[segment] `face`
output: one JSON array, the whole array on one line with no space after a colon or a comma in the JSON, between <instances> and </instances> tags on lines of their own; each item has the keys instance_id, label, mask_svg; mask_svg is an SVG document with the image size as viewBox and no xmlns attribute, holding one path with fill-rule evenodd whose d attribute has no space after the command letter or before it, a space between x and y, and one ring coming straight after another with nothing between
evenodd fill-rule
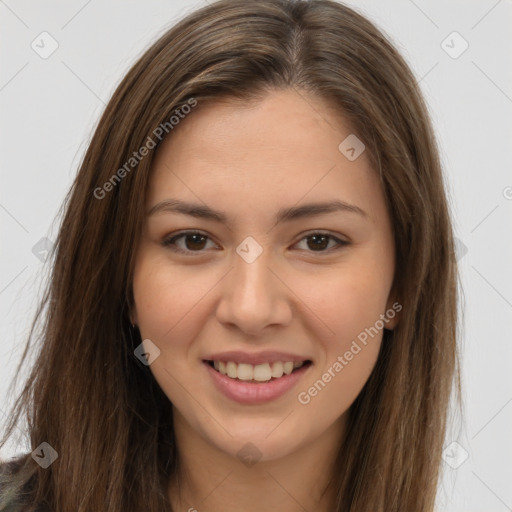
<instances>
[{"instance_id":1,"label":"face","mask_svg":"<svg viewBox=\"0 0 512 512\"><path fill-rule=\"evenodd\" d=\"M398 317L391 291L394 274L394 245L392 228L378 174L370 166L364 150L360 155L340 144L352 133L350 127L319 99L292 90L274 91L252 105L225 102L198 106L161 145L155 159L148 193L144 234L137 252L133 285L135 306L131 320L139 326L145 351L151 353L149 369L173 405L176 428L235 458L248 441L255 446L262 461L287 456L319 440L329 432L340 432L348 410L370 376L378 356L384 328L393 328ZM338 207L307 207L338 202Z\"/></svg>"}]
</instances>

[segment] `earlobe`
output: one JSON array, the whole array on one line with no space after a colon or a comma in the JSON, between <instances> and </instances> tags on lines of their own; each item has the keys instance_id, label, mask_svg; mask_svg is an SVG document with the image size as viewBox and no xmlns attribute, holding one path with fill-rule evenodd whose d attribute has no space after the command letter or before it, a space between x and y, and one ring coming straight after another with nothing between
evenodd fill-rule
<instances>
[{"instance_id":1,"label":"earlobe","mask_svg":"<svg viewBox=\"0 0 512 512\"><path fill-rule=\"evenodd\" d=\"M137 312L135 302L134 300L133 289L130 287L129 297L127 307L129 320L132 326L134 325L137 326L138 324Z\"/></svg>"},{"instance_id":2,"label":"earlobe","mask_svg":"<svg viewBox=\"0 0 512 512\"><path fill-rule=\"evenodd\" d=\"M395 300L391 297L388 301L385 314L385 328L389 330L393 330L398 324L400 320L401 316L402 306L400 302Z\"/></svg>"},{"instance_id":3,"label":"earlobe","mask_svg":"<svg viewBox=\"0 0 512 512\"><path fill-rule=\"evenodd\" d=\"M385 329L389 330L391 331L395 329L395 328L398 323L398 318L396 315L395 318L391 319L390 319L386 322Z\"/></svg>"},{"instance_id":4,"label":"earlobe","mask_svg":"<svg viewBox=\"0 0 512 512\"><path fill-rule=\"evenodd\" d=\"M137 310L133 309L130 312L129 317L130 323L133 325L131 326L136 326L138 325L138 321L136 311Z\"/></svg>"}]
</instances>

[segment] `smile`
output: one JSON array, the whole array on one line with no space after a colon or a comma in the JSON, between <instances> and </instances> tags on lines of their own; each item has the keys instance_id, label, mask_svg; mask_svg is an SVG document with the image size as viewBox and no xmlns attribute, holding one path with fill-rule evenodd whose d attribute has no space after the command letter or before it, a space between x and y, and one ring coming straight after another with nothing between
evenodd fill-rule
<instances>
[{"instance_id":1,"label":"smile","mask_svg":"<svg viewBox=\"0 0 512 512\"><path fill-rule=\"evenodd\" d=\"M288 361L283 362L277 361L270 363L262 363L254 365L246 363L237 364L233 361L223 361L203 360L203 365L212 380L215 389L230 400L247 405L257 405L272 401L284 396L293 389L310 369L313 363L309 360L292 362Z\"/></svg>"},{"instance_id":2,"label":"smile","mask_svg":"<svg viewBox=\"0 0 512 512\"><path fill-rule=\"evenodd\" d=\"M220 373L232 379L244 381L261 382L267 382L281 378L284 375L289 375L305 365L311 364L310 360L302 361L278 361L271 363L268 362L255 365L244 363L237 363L233 361L216 361L205 361L211 366Z\"/></svg>"}]
</instances>

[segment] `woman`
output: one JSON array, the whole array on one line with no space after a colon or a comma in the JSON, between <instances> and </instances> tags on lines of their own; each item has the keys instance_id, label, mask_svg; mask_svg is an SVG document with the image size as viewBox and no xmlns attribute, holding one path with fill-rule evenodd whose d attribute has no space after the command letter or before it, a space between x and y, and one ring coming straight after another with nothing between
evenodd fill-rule
<instances>
[{"instance_id":1,"label":"woman","mask_svg":"<svg viewBox=\"0 0 512 512\"><path fill-rule=\"evenodd\" d=\"M36 319L44 317L39 356L2 442L12 434L18 416L28 411L31 452L6 468L3 489L21 505L29 502L51 511L274 510L431 512L434 507L450 394L458 385L456 333L457 277L451 225L436 143L427 110L411 70L383 34L360 14L332 0L219 1L192 13L161 37L127 73L103 114L69 195L57 243L50 287Z\"/></svg>"}]
</instances>

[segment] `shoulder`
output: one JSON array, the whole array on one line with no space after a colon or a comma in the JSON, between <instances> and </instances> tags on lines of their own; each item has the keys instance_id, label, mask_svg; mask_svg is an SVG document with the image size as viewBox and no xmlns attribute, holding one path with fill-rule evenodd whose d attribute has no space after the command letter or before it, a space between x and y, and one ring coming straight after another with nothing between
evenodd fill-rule
<instances>
[{"instance_id":1,"label":"shoulder","mask_svg":"<svg viewBox=\"0 0 512 512\"><path fill-rule=\"evenodd\" d=\"M14 460L7 460L0 461L0 510L8 510L17 511L20 504L19 498L10 484L9 478L16 473L21 463L21 459L16 459ZM15 506L18 508L13 508Z\"/></svg>"},{"instance_id":2,"label":"shoulder","mask_svg":"<svg viewBox=\"0 0 512 512\"><path fill-rule=\"evenodd\" d=\"M24 461L31 454L25 454L14 457L13 459L0 461L0 512L4 511L15 512L23 512L27 504L21 493L18 493L12 483L12 478L17 472L22 465ZM38 511L43 509L37 508Z\"/></svg>"}]
</instances>

